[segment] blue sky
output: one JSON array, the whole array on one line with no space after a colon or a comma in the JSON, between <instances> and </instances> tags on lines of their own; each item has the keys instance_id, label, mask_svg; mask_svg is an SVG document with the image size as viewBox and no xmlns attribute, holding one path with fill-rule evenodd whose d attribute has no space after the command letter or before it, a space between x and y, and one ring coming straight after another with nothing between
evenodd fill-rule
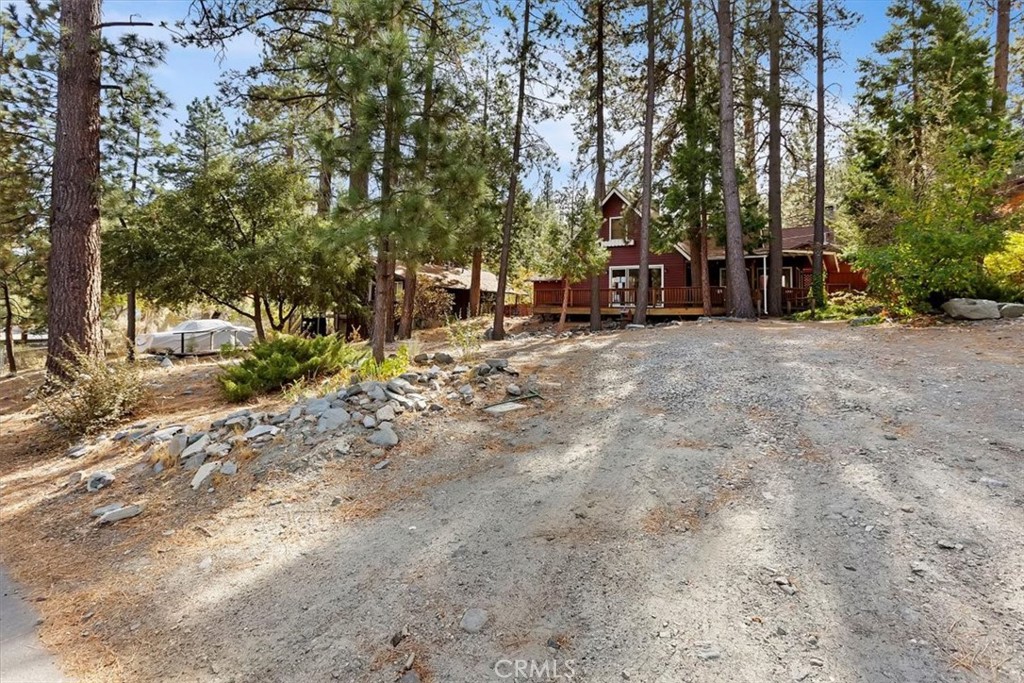
<instances>
[{"instance_id":1,"label":"blue sky","mask_svg":"<svg viewBox=\"0 0 1024 683\"><path fill-rule=\"evenodd\" d=\"M240 37L233 42L222 58L213 51L171 44L166 63L157 70L155 77L157 84L166 91L176 106L175 118L183 119L185 106L192 98L217 95L216 83L225 70L248 67L259 57L259 46L249 37ZM885 32L888 22L885 12L889 0L846 0L847 7L862 16L861 21L851 30L831 36L840 46L842 61L830 65L827 76L831 93L845 103L851 102L855 91L857 59L872 53L872 43ZM125 20L134 15L138 20L171 23L184 17L190 5L190 0L103 0L104 20ZM549 121L541 124L540 129L563 163L563 173L567 171L574 151L570 125L566 121ZM138 29L139 33L171 43L168 31L155 27L150 29ZM111 32L121 29L107 29Z\"/></svg>"}]
</instances>

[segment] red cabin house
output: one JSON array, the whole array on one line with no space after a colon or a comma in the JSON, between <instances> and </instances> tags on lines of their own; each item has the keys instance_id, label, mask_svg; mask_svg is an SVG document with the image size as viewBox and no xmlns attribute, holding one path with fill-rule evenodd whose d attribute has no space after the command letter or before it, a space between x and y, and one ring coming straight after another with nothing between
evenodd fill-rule
<instances>
[{"instance_id":1,"label":"red cabin house","mask_svg":"<svg viewBox=\"0 0 1024 683\"><path fill-rule=\"evenodd\" d=\"M602 316L621 316L634 306L639 273L640 252L636 239L640 225L640 215L635 205L620 190L612 190L602 203L601 242L610 254L607 269L600 277L600 297ZM693 285L689 244L679 242L666 252L649 254L649 316L700 316L704 311L700 288ZM802 227L783 230L783 276L784 298L788 311L806 307L811 278L812 228ZM830 231L826 231L824 262L827 289L831 292L850 289L863 290L867 284L863 272L853 270L843 259ZM725 253L723 248L711 243L708 247L708 269L711 286L711 311L713 315L726 315ZM556 279L538 278L533 281L534 313L556 315L561 312L564 282ZM767 310L764 293L767 269L768 247L762 244L745 254L749 284L761 310ZM568 315L590 315L590 282L570 283Z\"/></svg>"}]
</instances>

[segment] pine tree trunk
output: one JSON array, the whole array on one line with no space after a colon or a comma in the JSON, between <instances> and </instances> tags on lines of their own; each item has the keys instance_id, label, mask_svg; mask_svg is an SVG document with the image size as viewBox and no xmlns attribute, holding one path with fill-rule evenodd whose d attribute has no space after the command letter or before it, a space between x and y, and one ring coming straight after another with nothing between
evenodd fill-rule
<instances>
[{"instance_id":1,"label":"pine tree trunk","mask_svg":"<svg viewBox=\"0 0 1024 683\"><path fill-rule=\"evenodd\" d=\"M9 374L14 375L17 371L17 366L14 353L13 336L13 309L10 294L9 285L5 282L0 285L3 291L5 310L4 328L5 332L5 349Z\"/></svg>"},{"instance_id":2,"label":"pine tree trunk","mask_svg":"<svg viewBox=\"0 0 1024 683\"><path fill-rule=\"evenodd\" d=\"M403 306L402 310L398 337L401 339L410 339L414 330L415 300L416 292L418 284L416 269L415 265L406 264L403 300Z\"/></svg>"},{"instance_id":3,"label":"pine tree trunk","mask_svg":"<svg viewBox=\"0 0 1024 683\"><path fill-rule=\"evenodd\" d=\"M475 247L472 254L469 312L469 317L476 317L480 315L481 292L482 247Z\"/></svg>"},{"instance_id":4,"label":"pine tree trunk","mask_svg":"<svg viewBox=\"0 0 1024 683\"><path fill-rule=\"evenodd\" d=\"M684 107L686 114L686 131L687 144L692 147L696 146L697 130L695 116L697 92L694 53L693 0L683 0L684 50L683 72L684 76ZM698 179L692 174L687 180L687 195L691 200L698 197L701 210L696 220L691 219L691 224L687 230L690 249L690 274L691 286L700 289L706 314L709 310L709 302L703 301L706 264L706 251L702 238L703 190Z\"/></svg>"},{"instance_id":5,"label":"pine tree trunk","mask_svg":"<svg viewBox=\"0 0 1024 683\"><path fill-rule=\"evenodd\" d=\"M595 163L596 167L595 190L595 203L598 214L603 216L603 208L601 204L607 192L606 184L605 125L605 25L606 11L605 0L595 0L594 12L595 32L595 88L594 92L595 120ZM590 282L590 329L595 332L600 331L602 322L601 309L600 275L594 275ZM605 225L602 219L602 230Z\"/></svg>"},{"instance_id":6,"label":"pine tree trunk","mask_svg":"<svg viewBox=\"0 0 1024 683\"><path fill-rule=\"evenodd\" d=\"M94 28L100 21L100 0L65 0L60 6L60 54L57 70L56 138L53 163L51 244L47 275L48 289L48 373L62 374L61 361L71 358L69 343L91 356L101 356L103 352L100 312L101 277L99 191L100 80L101 72L98 34Z\"/></svg>"},{"instance_id":7,"label":"pine tree trunk","mask_svg":"<svg viewBox=\"0 0 1024 683\"><path fill-rule=\"evenodd\" d=\"M704 316L711 316L712 312L711 289L709 272L707 230L707 217L706 208L702 210L702 225L700 230L699 241L702 256L700 264L701 280L701 293Z\"/></svg>"},{"instance_id":8,"label":"pine tree trunk","mask_svg":"<svg viewBox=\"0 0 1024 683\"><path fill-rule=\"evenodd\" d=\"M386 327L385 342L390 343L395 341L395 318L397 298L395 282L396 260L393 248L387 264L387 286L388 284L387 299L388 303L386 311Z\"/></svg>"},{"instance_id":9,"label":"pine tree trunk","mask_svg":"<svg viewBox=\"0 0 1024 683\"><path fill-rule=\"evenodd\" d=\"M729 305L731 315L738 318L756 318L756 312L746 275L738 182L736 169L735 104L733 78L733 21L731 15L730 0L718 0L720 104L720 138L722 177L722 188L725 207L726 243Z\"/></svg>"},{"instance_id":10,"label":"pine tree trunk","mask_svg":"<svg viewBox=\"0 0 1024 683\"><path fill-rule=\"evenodd\" d=\"M812 262L812 301L816 307L824 304L826 296L825 279L823 269L823 252L825 228L825 92L824 67L824 0L817 0L816 13L816 130L815 190Z\"/></svg>"},{"instance_id":11,"label":"pine tree trunk","mask_svg":"<svg viewBox=\"0 0 1024 683\"><path fill-rule=\"evenodd\" d=\"M1005 111L1008 93L1010 40L1011 0L997 0L996 13L996 34L994 68L994 74L995 92L993 98L993 112L1000 115Z\"/></svg>"},{"instance_id":12,"label":"pine tree trunk","mask_svg":"<svg viewBox=\"0 0 1024 683\"><path fill-rule=\"evenodd\" d=\"M768 102L769 124L768 191L769 227L770 235L767 282L767 300L768 316L782 316L782 271L783 265L782 242L782 170L781 147L781 43L783 28L780 8L781 0L770 0L769 33L769 85Z\"/></svg>"},{"instance_id":13,"label":"pine tree trunk","mask_svg":"<svg viewBox=\"0 0 1024 683\"><path fill-rule=\"evenodd\" d=\"M568 304L569 306L570 290L570 284L568 278L563 278L563 293L562 302L559 321L557 327L557 331L559 332L563 331L566 323Z\"/></svg>"},{"instance_id":14,"label":"pine tree trunk","mask_svg":"<svg viewBox=\"0 0 1024 683\"><path fill-rule=\"evenodd\" d=\"M371 332L371 346L373 357L378 363L383 362L385 355L385 346L387 322L388 318L387 311L389 305L388 294L389 288L388 265L390 261L390 240L385 236L380 236L377 243L377 256L375 274L375 288L373 302L373 314Z\"/></svg>"},{"instance_id":15,"label":"pine tree trunk","mask_svg":"<svg viewBox=\"0 0 1024 683\"><path fill-rule=\"evenodd\" d=\"M526 80L528 65L530 26L532 6L532 0L525 0L523 16L523 26L522 41L519 53L517 102L513 141L512 160L506 204L503 219L502 242L492 336L493 340L503 340L505 335L504 324L504 301L507 284L513 221L521 159L522 135L526 95Z\"/></svg>"},{"instance_id":16,"label":"pine tree trunk","mask_svg":"<svg viewBox=\"0 0 1024 683\"><path fill-rule=\"evenodd\" d=\"M633 322L639 325L646 324L647 310L650 293L649 251L652 204L653 164L653 135L656 89L656 37L655 0L647 0L646 36L647 40L646 75L646 100L645 105L642 179L641 224L638 243L639 255L638 282L635 312Z\"/></svg>"},{"instance_id":17,"label":"pine tree trunk","mask_svg":"<svg viewBox=\"0 0 1024 683\"><path fill-rule=\"evenodd\" d=\"M127 296L127 323L126 327L127 355L130 362L135 360L136 319L137 309L137 289L133 286L129 288Z\"/></svg>"}]
</instances>

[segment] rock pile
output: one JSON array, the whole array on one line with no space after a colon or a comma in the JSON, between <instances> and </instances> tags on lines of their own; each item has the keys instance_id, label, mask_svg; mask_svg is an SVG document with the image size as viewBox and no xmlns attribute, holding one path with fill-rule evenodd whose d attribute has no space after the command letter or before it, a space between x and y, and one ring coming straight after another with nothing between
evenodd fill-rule
<instances>
[{"instance_id":1,"label":"rock pile","mask_svg":"<svg viewBox=\"0 0 1024 683\"><path fill-rule=\"evenodd\" d=\"M327 457L339 457L366 451L377 460L373 470L384 470L391 462L383 456L402 441L398 423L411 421L416 415L445 411L444 401L470 406L475 402L474 386L483 387L520 374L505 359L491 358L477 366L456 364L451 355L444 353L418 355L414 361L427 368L411 371L388 381L361 381L322 396L303 400L278 413L266 413L243 408L213 421L206 430L193 431L186 425L136 424L112 438L146 448L145 463L156 473L176 467L189 473L192 491L213 490L215 476L231 477L238 474L241 464L255 458L257 467L297 452L309 463L310 454L327 452ZM117 504L93 511L102 525L140 514L141 506ZM91 492L113 484L114 475L98 471L87 478L86 489ZM513 396L523 391L519 386L510 383L505 389ZM69 451L68 457L79 457L86 449Z\"/></svg>"}]
</instances>

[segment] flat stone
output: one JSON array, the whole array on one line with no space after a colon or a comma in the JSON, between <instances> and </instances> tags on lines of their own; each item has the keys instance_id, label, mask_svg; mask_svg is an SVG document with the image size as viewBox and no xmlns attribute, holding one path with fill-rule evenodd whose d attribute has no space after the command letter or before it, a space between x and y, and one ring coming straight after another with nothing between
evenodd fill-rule
<instances>
[{"instance_id":1,"label":"flat stone","mask_svg":"<svg viewBox=\"0 0 1024 683\"><path fill-rule=\"evenodd\" d=\"M350 415L346 410L339 408L332 408L323 412L318 422L317 428L317 432L321 433L334 430L349 421Z\"/></svg>"},{"instance_id":2,"label":"flat stone","mask_svg":"<svg viewBox=\"0 0 1024 683\"><path fill-rule=\"evenodd\" d=\"M77 445L68 450L66 457L73 459L77 459L85 455L87 451L87 447L84 445Z\"/></svg>"},{"instance_id":3,"label":"flat stone","mask_svg":"<svg viewBox=\"0 0 1024 683\"><path fill-rule=\"evenodd\" d=\"M498 415L526 408L525 406L516 402L511 402L509 403L504 403L486 408L485 411L491 414Z\"/></svg>"},{"instance_id":4,"label":"flat stone","mask_svg":"<svg viewBox=\"0 0 1024 683\"><path fill-rule=\"evenodd\" d=\"M711 648L698 649L696 653L697 658L703 661L713 661L721 658L721 653L717 649Z\"/></svg>"},{"instance_id":5,"label":"flat stone","mask_svg":"<svg viewBox=\"0 0 1024 683\"><path fill-rule=\"evenodd\" d=\"M228 476L232 476L238 473L238 466L236 462L232 461L229 461L222 464L220 469L220 473Z\"/></svg>"},{"instance_id":6,"label":"flat stone","mask_svg":"<svg viewBox=\"0 0 1024 683\"><path fill-rule=\"evenodd\" d=\"M488 620L488 615L485 610L478 608L469 608L464 614L460 622L460 628L468 633L479 633L484 627Z\"/></svg>"},{"instance_id":7,"label":"flat stone","mask_svg":"<svg viewBox=\"0 0 1024 683\"><path fill-rule=\"evenodd\" d=\"M204 452L206 447L210 442L210 438L207 433L203 433L200 437L184 449L180 454L181 459L186 459L198 453Z\"/></svg>"},{"instance_id":8,"label":"flat stone","mask_svg":"<svg viewBox=\"0 0 1024 683\"><path fill-rule=\"evenodd\" d=\"M508 360L499 358L490 358L485 361L488 366L495 369L502 369L508 367Z\"/></svg>"},{"instance_id":9,"label":"flat stone","mask_svg":"<svg viewBox=\"0 0 1024 683\"><path fill-rule=\"evenodd\" d=\"M319 416L326 411L330 409L330 400L319 398L307 402L304 410L307 415Z\"/></svg>"},{"instance_id":10,"label":"flat stone","mask_svg":"<svg viewBox=\"0 0 1024 683\"><path fill-rule=\"evenodd\" d=\"M377 410L375 415L377 422L392 421L396 419L396 414L394 408L390 405L385 405Z\"/></svg>"},{"instance_id":11,"label":"flat stone","mask_svg":"<svg viewBox=\"0 0 1024 683\"><path fill-rule=\"evenodd\" d=\"M291 408L288 414L288 421L293 422L297 420L302 416L303 408L302 406L295 406Z\"/></svg>"},{"instance_id":12,"label":"flat stone","mask_svg":"<svg viewBox=\"0 0 1024 683\"><path fill-rule=\"evenodd\" d=\"M208 457L205 450L194 454L184 460L183 468L187 471L194 471L199 469L204 463Z\"/></svg>"},{"instance_id":13,"label":"flat stone","mask_svg":"<svg viewBox=\"0 0 1024 683\"><path fill-rule=\"evenodd\" d=\"M403 395L415 391L415 387L407 380L402 378L396 378L389 381L386 386L389 391Z\"/></svg>"},{"instance_id":14,"label":"flat stone","mask_svg":"<svg viewBox=\"0 0 1024 683\"><path fill-rule=\"evenodd\" d=\"M243 439L250 440L266 435L275 436L280 432L280 428L272 425L258 425L243 434Z\"/></svg>"},{"instance_id":15,"label":"flat stone","mask_svg":"<svg viewBox=\"0 0 1024 683\"><path fill-rule=\"evenodd\" d=\"M1008 483L1001 480L987 477L981 477L978 482L991 488L1004 488L1008 487Z\"/></svg>"},{"instance_id":16,"label":"flat stone","mask_svg":"<svg viewBox=\"0 0 1024 683\"><path fill-rule=\"evenodd\" d=\"M373 467L374 470L378 471L382 470L386 468L390 465L390 459L385 459L375 464Z\"/></svg>"},{"instance_id":17,"label":"flat stone","mask_svg":"<svg viewBox=\"0 0 1024 683\"><path fill-rule=\"evenodd\" d=\"M221 463L215 461L213 462L205 463L200 467L192 479L190 485L193 490L197 490L202 487L204 483L214 472L218 470L221 465Z\"/></svg>"},{"instance_id":18,"label":"flat stone","mask_svg":"<svg viewBox=\"0 0 1024 683\"><path fill-rule=\"evenodd\" d=\"M69 474L67 484L71 486L77 485L83 479L85 475L82 471L76 471Z\"/></svg>"},{"instance_id":19,"label":"flat stone","mask_svg":"<svg viewBox=\"0 0 1024 683\"><path fill-rule=\"evenodd\" d=\"M208 445L204 452L208 457L221 457L228 454L232 447L230 443L218 442L216 443L212 443Z\"/></svg>"},{"instance_id":20,"label":"flat stone","mask_svg":"<svg viewBox=\"0 0 1024 683\"><path fill-rule=\"evenodd\" d=\"M112 484L115 479L114 475L105 471L100 471L91 475L87 481L86 487L88 492L95 492Z\"/></svg>"},{"instance_id":21,"label":"flat stone","mask_svg":"<svg viewBox=\"0 0 1024 683\"><path fill-rule=\"evenodd\" d=\"M1000 303L999 308L1000 316L1005 319L1008 319L1024 317L1024 303Z\"/></svg>"},{"instance_id":22,"label":"flat stone","mask_svg":"<svg viewBox=\"0 0 1024 683\"><path fill-rule=\"evenodd\" d=\"M138 505L129 505L109 511L102 515L98 520L98 524L102 525L112 523L133 517L139 515L142 511L142 506Z\"/></svg>"},{"instance_id":23,"label":"flat stone","mask_svg":"<svg viewBox=\"0 0 1024 683\"><path fill-rule=\"evenodd\" d=\"M176 435L184 431L184 425L173 425L154 432L150 437L150 440L154 442L162 442L171 440Z\"/></svg>"},{"instance_id":24,"label":"flat stone","mask_svg":"<svg viewBox=\"0 0 1024 683\"><path fill-rule=\"evenodd\" d=\"M172 457L179 457L188 445L188 436L182 432L174 436L167 442L166 449L167 454Z\"/></svg>"},{"instance_id":25,"label":"flat stone","mask_svg":"<svg viewBox=\"0 0 1024 683\"><path fill-rule=\"evenodd\" d=\"M91 516L96 517L101 517L111 511L123 508L124 504L119 502L103 506L95 509L91 512Z\"/></svg>"},{"instance_id":26,"label":"flat stone","mask_svg":"<svg viewBox=\"0 0 1024 683\"><path fill-rule=\"evenodd\" d=\"M946 314L955 319L973 320L996 319L1000 318L1000 312L999 305L995 301L980 299L954 298L942 305L942 309Z\"/></svg>"},{"instance_id":27,"label":"flat stone","mask_svg":"<svg viewBox=\"0 0 1024 683\"><path fill-rule=\"evenodd\" d=\"M374 445L389 448L397 445L400 440L390 423L384 422L379 426L377 430L368 437L368 441Z\"/></svg>"},{"instance_id":28,"label":"flat stone","mask_svg":"<svg viewBox=\"0 0 1024 683\"><path fill-rule=\"evenodd\" d=\"M383 401L387 399L387 395L384 388L378 383L376 383L366 391L366 394L370 399L378 401Z\"/></svg>"}]
</instances>

